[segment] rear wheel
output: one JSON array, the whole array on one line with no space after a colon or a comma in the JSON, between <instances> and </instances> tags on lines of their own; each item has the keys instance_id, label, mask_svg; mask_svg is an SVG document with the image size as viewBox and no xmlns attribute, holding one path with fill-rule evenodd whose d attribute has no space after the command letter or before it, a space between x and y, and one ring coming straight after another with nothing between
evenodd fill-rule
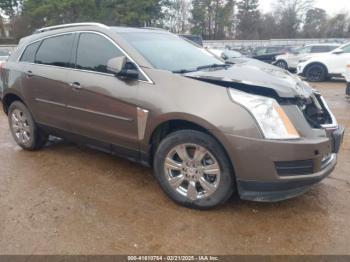
<instances>
[{"instance_id":1,"label":"rear wheel","mask_svg":"<svg viewBox=\"0 0 350 262\"><path fill-rule=\"evenodd\" d=\"M325 67L321 65L317 64L315 64L308 67L305 74L307 80L311 82L320 82L325 81L327 77L327 73Z\"/></svg>"},{"instance_id":2,"label":"rear wheel","mask_svg":"<svg viewBox=\"0 0 350 262\"><path fill-rule=\"evenodd\" d=\"M48 136L41 131L37 126L34 120L29 111L23 103L18 101L14 101L10 106L9 110L8 115L10 130L17 144L26 150L36 150L42 148L46 144Z\"/></svg>"},{"instance_id":3,"label":"rear wheel","mask_svg":"<svg viewBox=\"0 0 350 262\"><path fill-rule=\"evenodd\" d=\"M223 203L231 196L234 191L234 178L230 162L223 149L214 138L201 132L189 130L175 132L171 134L162 141L157 150L154 160L154 164L155 174L161 186L168 196L176 202L184 206L199 209L206 209L214 207Z\"/></svg>"},{"instance_id":4,"label":"rear wheel","mask_svg":"<svg viewBox=\"0 0 350 262\"><path fill-rule=\"evenodd\" d=\"M283 69L288 70L288 65L286 61L282 60L278 60L275 64L277 66Z\"/></svg>"}]
</instances>

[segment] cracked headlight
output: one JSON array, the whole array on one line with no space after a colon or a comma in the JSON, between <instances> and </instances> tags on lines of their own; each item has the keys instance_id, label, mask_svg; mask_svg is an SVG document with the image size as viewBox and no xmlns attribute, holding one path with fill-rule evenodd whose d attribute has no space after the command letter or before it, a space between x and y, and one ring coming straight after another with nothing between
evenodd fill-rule
<instances>
[{"instance_id":1,"label":"cracked headlight","mask_svg":"<svg viewBox=\"0 0 350 262\"><path fill-rule=\"evenodd\" d=\"M300 137L297 131L292 123L282 108L275 99L270 98L261 96L253 95L241 92L231 89L229 89L229 94L233 101L241 105L247 109L252 115L255 119L263 134L266 139L299 139Z\"/></svg>"}]
</instances>

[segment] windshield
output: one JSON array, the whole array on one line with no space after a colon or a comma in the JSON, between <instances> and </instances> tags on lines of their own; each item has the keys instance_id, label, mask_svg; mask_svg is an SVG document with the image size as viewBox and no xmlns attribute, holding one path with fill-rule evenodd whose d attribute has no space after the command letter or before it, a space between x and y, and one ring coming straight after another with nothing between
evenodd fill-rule
<instances>
[{"instance_id":1,"label":"windshield","mask_svg":"<svg viewBox=\"0 0 350 262\"><path fill-rule=\"evenodd\" d=\"M204 49L197 46L175 35L169 34L148 32L146 33L120 33L121 36L141 54L142 54L147 61L155 68L165 70L176 72L185 71L194 71L199 67L201 67L215 64L224 65L224 62L208 52Z\"/></svg>"}]
</instances>

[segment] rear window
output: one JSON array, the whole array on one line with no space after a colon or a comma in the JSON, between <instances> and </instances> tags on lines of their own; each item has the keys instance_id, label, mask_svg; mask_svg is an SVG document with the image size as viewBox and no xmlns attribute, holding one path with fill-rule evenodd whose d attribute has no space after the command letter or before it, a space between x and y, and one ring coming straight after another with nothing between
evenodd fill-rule
<instances>
[{"instance_id":1,"label":"rear window","mask_svg":"<svg viewBox=\"0 0 350 262\"><path fill-rule=\"evenodd\" d=\"M41 42L39 41L32 44L28 45L23 54L20 60L20 61L25 62L34 63L35 57L36 52Z\"/></svg>"},{"instance_id":2,"label":"rear window","mask_svg":"<svg viewBox=\"0 0 350 262\"><path fill-rule=\"evenodd\" d=\"M63 67L68 67L71 57L72 48L74 39L74 34L68 34L64 35L53 37L43 40L42 44L36 54L35 63Z\"/></svg>"}]
</instances>

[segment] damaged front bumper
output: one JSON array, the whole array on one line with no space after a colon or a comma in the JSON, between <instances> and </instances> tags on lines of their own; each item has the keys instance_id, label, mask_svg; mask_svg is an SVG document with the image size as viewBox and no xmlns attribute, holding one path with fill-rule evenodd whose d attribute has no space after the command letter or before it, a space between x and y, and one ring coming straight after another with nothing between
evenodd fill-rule
<instances>
[{"instance_id":1,"label":"damaged front bumper","mask_svg":"<svg viewBox=\"0 0 350 262\"><path fill-rule=\"evenodd\" d=\"M227 141L229 141L229 153L232 160L236 176L237 188L241 199L256 201L264 201L271 202L285 200L302 194L308 190L312 185L319 182L329 175L335 167L337 160L337 154L342 143L345 129L339 126L335 118L321 94L315 93L314 98L305 106L289 105L285 106L285 110L294 123L298 125L299 129L303 130L302 137L297 140L274 140L240 137L226 134Z\"/></svg>"},{"instance_id":2,"label":"damaged front bumper","mask_svg":"<svg viewBox=\"0 0 350 262\"><path fill-rule=\"evenodd\" d=\"M303 139L297 142L287 141L276 141L254 140L243 138L231 137L230 142L234 145L239 141L242 146L234 152L235 157L234 167L236 175L237 187L241 199L256 201L275 202L295 197L304 193L313 185L319 182L325 178L334 170L337 160L337 153L341 145L345 129L341 127L332 131L331 138L321 139Z\"/></svg>"}]
</instances>

